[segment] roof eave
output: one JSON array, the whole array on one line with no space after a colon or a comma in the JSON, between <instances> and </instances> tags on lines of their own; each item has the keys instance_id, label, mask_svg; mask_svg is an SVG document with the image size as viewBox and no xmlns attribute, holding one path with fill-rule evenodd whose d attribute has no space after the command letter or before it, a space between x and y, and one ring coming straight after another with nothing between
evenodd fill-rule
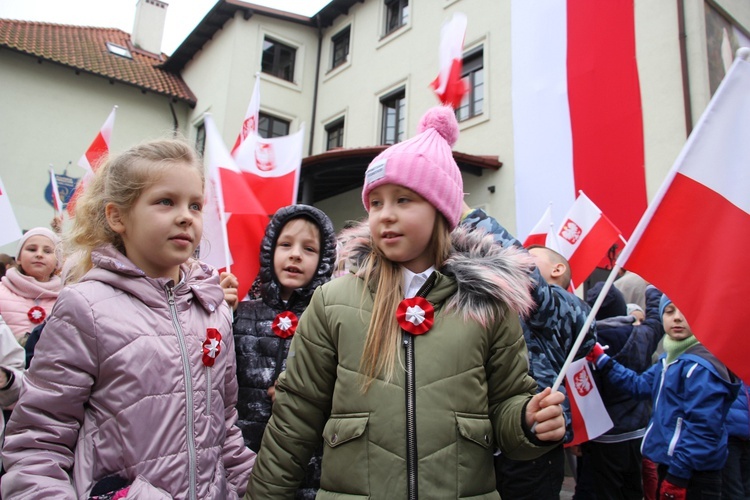
<instances>
[{"instance_id":1,"label":"roof eave","mask_svg":"<svg viewBox=\"0 0 750 500\"><path fill-rule=\"evenodd\" d=\"M73 70L77 73L83 73L108 80L114 82L137 88L145 92L150 92L154 94L170 98L175 102L185 102L193 109L197 104L197 99L189 88L186 87L186 92L190 92L191 98L186 98L181 96L160 91L153 88L141 85L109 75L99 73L80 67L68 64L37 54L22 50L6 45L0 45L1 48L34 58L40 61L43 61Z\"/></svg>"}]
</instances>

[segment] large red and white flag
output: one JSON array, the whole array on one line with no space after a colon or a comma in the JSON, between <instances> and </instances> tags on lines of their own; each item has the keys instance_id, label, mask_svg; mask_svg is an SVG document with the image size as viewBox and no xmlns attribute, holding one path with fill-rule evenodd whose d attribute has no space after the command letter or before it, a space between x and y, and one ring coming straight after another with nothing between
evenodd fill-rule
<instances>
[{"instance_id":1,"label":"large red and white flag","mask_svg":"<svg viewBox=\"0 0 750 500\"><path fill-rule=\"evenodd\" d=\"M459 107L462 99L467 91L467 84L462 78L463 48L467 25L467 18L465 14L456 11L450 19L442 25L439 49L439 61L440 67L438 77L430 84L443 105L451 105L454 109Z\"/></svg>"},{"instance_id":2,"label":"large red and white flag","mask_svg":"<svg viewBox=\"0 0 750 500\"><path fill-rule=\"evenodd\" d=\"M69 200L66 207L69 214L73 216L75 212L75 208L77 199L81 194L104 158L109 154L109 150L114 123L116 114L117 106L115 105L98 133L88 148L79 160L78 165L83 168L86 172L79 182Z\"/></svg>"},{"instance_id":3,"label":"large red and white flag","mask_svg":"<svg viewBox=\"0 0 750 500\"><path fill-rule=\"evenodd\" d=\"M530 232L523 242L523 247L528 247L535 245L548 246L548 240L550 236L554 237L554 231L555 229L552 217L552 210L551 205L548 205L540 219Z\"/></svg>"},{"instance_id":4,"label":"large red and white flag","mask_svg":"<svg viewBox=\"0 0 750 500\"><path fill-rule=\"evenodd\" d=\"M565 375L565 379L571 413L573 432L573 440L565 446L573 446L594 439L608 431L613 427L613 423L605 407L593 377L589 364L586 358L571 363Z\"/></svg>"},{"instance_id":5,"label":"large red and white flag","mask_svg":"<svg viewBox=\"0 0 750 500\"><path fill-rule=\"evenodd\" d=\"M746 310L747 281L742 270L750 240L750 75L750 49L739 49L737 57L685 144L663 184L618 259L616 264L640 275L663 291L684 314L697 338L715 355L746 382L750 382L750 363L746 360L750 349L750 340L742 311Z\"/></svg>"},{"instance_id":6,"label":"large red and white flag","mask_svg":"<svg viewBox=\"0 0 750 500\"><path fill-rule=\"evenodd\" d=\"M6 189L0 178L0 245L4 245L20 239L22 236L22 232L13 211L11 203Z\"/></svg>"},{"instance_id":7,"label":"large red and white flag","mask_svg":"<svg viewBox=\"0 0 750 500\"><path fill-rule=\"evenodd\" d=\"M245 181L255 194L259 202L264 207L266 215L273 215L279 208L296 203L301 165L304 136L304 125L296 133L285 136L272 138L263 138L256 134L249 134L234 154L238 167L242 170Z\"/></svg>"},{"instance_id":8,"label":"large red and white flag","mask_svg":"<svg viewBox=\"0 0 750 500\"><path fill-rule=\"evenodd\" d=\"M241 130L236 140L231 152L232 156L235 157L239 147L250 134L258 134L258 126L260 106L260 77L257 73L251 97L243 122Z\"/></svg>"},{"instance_id":9,"label":"large red and white flag","mask_svg":"<svg viewBox=\"0 0 750 500\"><path fill-rule=\"evenodd\" d=\"M606 255L610 247L620 240L620 231L582 191L579 196L563 219L562 223L556 233L559 253L567 259L570 265L572 281L576 286L584 282Z\"/></svg>"},{"instance_id":10,"label":"large red and white flag","mask_svg":"<svg viewBox=\"0 0 750 500\"><path fill-rule=\"evenodd\" d=\"M644 161L643 123L636 53L634 0L511 0L512 100L514 138L514 169L518 234L528 234L535 223L540 206L539 200L552 201L554 220L562 220L566 206L570 208L579 190L584 191L628 237L646 208L647 200Z\"/></svg>"},{"instance_id":11,"label":"large red and white flag","mask_svg":"<svg viewBox=\"0 0 750 500\"><path fill-rule=\"evenodd\" d=\"M206 203L204 207L204 232L200 247L199 258L220 270L230 270L239 280L238 297L245 298L259 270L258 254L268 220L265 211L250 188L245 182L244 177L226 147L210 115L205 115L204 122L206 133L206 149L205 160L207 175Z\"/></svg>"}]
</instances>

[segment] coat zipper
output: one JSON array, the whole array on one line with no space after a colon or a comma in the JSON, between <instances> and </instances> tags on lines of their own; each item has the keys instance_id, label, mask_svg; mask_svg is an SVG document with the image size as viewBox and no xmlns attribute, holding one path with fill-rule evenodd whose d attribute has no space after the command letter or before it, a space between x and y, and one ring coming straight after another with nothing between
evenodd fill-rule
<instances>
[{"instance_id":1,"label":"coat zipper","mask_svg":"<svg viewBox=\"0 0 750 500\"><path fill-rule=\"evenodd\" d=\"M406 332L402 331L405 354L406 384L405 390L406 400L406 434L407 456L407 485L408 493L407 498L410 500L417 500L418 496L417 485L417 454L416 431L416 404L415 385L414 362L414 348L413 335Z\"/></svg>"},{"instance_id":2,"label":"coat zipper","mask_svg":"<svg viewBox=\"0 0 750 500\"><path fill-rule=\"evenodd\" d=\"M193 396L192 380L190 370L189 357L184 334L177 318L177 313L173 291L173 287L169 286L166 287L173 326L178 338L183 366L183 373L185 381L186 399L186 414L187 418L186 425L188 457L189 491L189 498L192 500L197 500L197 492L196 469L197 464L195 443L194 440L194 419Z\"/></svg>"},{"instance_id":3,"label":"coat zipper","mask_svg":"<svg viewBox=\"0 0 750 500\"><path fill-rule=\"evenodd\" d=\"M402 330L402 341L405 351L405 376L406 420L407 472L407 499L412 500L418 500L417 434L416 421L416 392L415 369L414 335ZM427 296L433 287L438 275L434 271L416 295L423 298Z\"/></svg>"},{"instance_id":4,"label":"coat zipper","mask_svg":"<svg viewBox=\"0 0 750 500\"><path fill-rule=\"evenodd\" d=\"M205 416L210 418L211 412L212 385L211 375L212 371L212 367L206 366L207 391L206 392L206 409Z\"/></svg>"}]
</instances>

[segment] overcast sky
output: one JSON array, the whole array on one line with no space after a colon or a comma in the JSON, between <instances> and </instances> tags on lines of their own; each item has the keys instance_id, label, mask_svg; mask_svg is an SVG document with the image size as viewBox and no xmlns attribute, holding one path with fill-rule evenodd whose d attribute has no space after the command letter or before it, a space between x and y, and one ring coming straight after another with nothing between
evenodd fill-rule
<instances>
[{"instance_id":1,"label":"overcast sky","mask_svg":"<svg viewBox=\"0 0 750 500\"><path fill-rule=\"evenodd\" d=\"M0 0L0 18L88 26L118 28L131 34L135 15L136 0ZM165 0L168 5L162 51L170 55L218 0ZM252 3L309 16L318 12L330 0L253 0Z\"/></svg>"}]
</instances>

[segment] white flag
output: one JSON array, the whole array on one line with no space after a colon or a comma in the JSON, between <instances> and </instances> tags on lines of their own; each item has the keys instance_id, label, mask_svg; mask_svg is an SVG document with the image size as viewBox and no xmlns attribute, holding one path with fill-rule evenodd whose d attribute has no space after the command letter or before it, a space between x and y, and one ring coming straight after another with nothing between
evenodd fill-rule
<instances>
[{"instance_id":1,"label":"white flag","mask_svg":"<svg viewBox=\"0 0 750 500\"><path fill-rule=\"evenodd\" d=\"M22 236L22 232L13 211L11 203L6 190L0 178L0 245L4 245L19 240Z\"/></svg>"}]
</instances>

